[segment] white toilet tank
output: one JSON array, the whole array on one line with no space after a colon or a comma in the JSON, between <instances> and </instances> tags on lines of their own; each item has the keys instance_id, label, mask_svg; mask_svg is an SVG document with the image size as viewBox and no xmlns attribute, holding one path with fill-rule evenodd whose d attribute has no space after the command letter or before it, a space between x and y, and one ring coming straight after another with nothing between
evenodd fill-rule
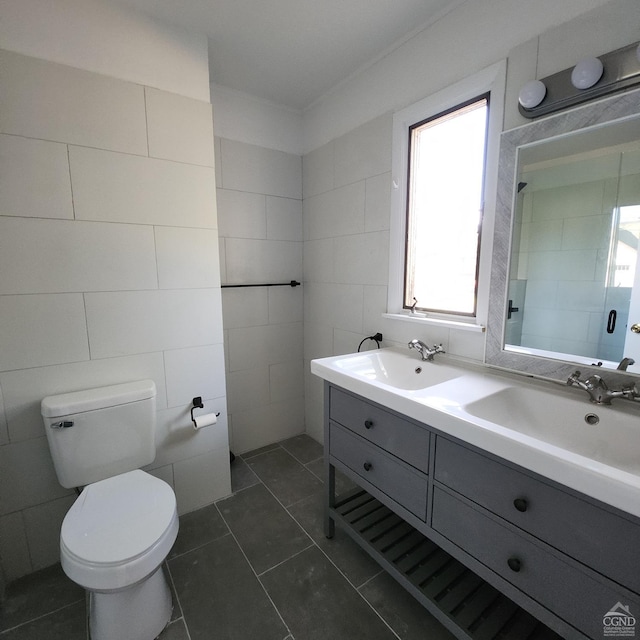
<instances>
[{"instance_id":1,"label":"white toilet tank","mask_svg":"<svg viewBox=\"0 0 640 640\"><path fill-rule=\"evenodd\" d=\"M156 387L152 379L45 397L40 404L47 437L57 476L61 485L67 488L84 486L143 466L152 462L155 457L155 407Z\"/></svg>"}]
</instances>

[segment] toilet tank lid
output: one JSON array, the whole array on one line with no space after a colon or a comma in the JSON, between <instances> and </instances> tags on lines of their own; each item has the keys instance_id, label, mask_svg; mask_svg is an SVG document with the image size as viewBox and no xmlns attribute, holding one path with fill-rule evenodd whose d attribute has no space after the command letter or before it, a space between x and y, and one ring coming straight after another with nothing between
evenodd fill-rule
<instances>
[{"instance_id":1,"label":"toilet tank lid","mask_svg":"<svg viewBox=\"0 0 640 640\"><path fill-rule=\"evenodd\" d=\"M156 387L153 380L143 380L133 382L90 389L45 397L41 403L41 412L43 417L57 417L111 407L151 398L156 395Z\"/></svg>"}]
</instances>

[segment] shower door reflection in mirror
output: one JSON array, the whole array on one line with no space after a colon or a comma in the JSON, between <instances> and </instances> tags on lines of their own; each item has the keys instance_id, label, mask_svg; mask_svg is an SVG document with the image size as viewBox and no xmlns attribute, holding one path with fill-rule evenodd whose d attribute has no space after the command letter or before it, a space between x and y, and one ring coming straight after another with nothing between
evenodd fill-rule
<instances>
[{"instance_id":1,"label":"shower door reflection in mirror","mask_svg":"<svg viewBox=\"0 0 640 640\"><path fill-rule=\"evenodd\" d=\"M614 368L625 356L636 361L628 370L640 372L640 335L629 330L632 324L640 322L640 285L638 253L640 241L640 144L636 139L629 142L624 133L605 147L584 133L560 145L532 145L519 150L515 211L509 279L507 320L505 328L505 349L542 355L553 352L553 357L569 360L574 356L581 356Z\"/></svg>"}]
</instances>

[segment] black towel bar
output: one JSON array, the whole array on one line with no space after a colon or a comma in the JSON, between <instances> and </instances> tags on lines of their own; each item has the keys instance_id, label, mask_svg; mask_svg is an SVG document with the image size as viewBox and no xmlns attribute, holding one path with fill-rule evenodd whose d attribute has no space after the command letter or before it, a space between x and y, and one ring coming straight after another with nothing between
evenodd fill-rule
<instances>
[{"instance_id":1,"label":"black towel bar","mask_svg":"<svg viewBox=\"0 0 640 640\"><path fill-rule=\"evenodd\" d=\"M221 288L234 288L257 287L285 286L295 287L301 285L301 283L294 280L289 281L291 282L283 283L267 283L245 284L225 284L221 285Z\"/></svg>"}]
</instances>

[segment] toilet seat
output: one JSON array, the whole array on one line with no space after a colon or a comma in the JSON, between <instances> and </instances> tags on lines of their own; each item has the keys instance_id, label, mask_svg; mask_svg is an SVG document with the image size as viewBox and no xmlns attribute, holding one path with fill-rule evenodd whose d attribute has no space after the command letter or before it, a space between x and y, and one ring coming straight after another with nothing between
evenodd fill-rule
<instances>
[{"instance_id":1,"label":"toilet seat","mask_svg":"<svg viewBox=\"0 0 640 640\"><path fill-rule=\"evenodd\" d=\"M90 590L109 590L118 589L135 584L155 571L167 555L177 536L178 524L175 495L167 483L140 470L135 470L87 485L63 520L60 539L62 567L70 579Z\"/></svg>"}]
</instances>

